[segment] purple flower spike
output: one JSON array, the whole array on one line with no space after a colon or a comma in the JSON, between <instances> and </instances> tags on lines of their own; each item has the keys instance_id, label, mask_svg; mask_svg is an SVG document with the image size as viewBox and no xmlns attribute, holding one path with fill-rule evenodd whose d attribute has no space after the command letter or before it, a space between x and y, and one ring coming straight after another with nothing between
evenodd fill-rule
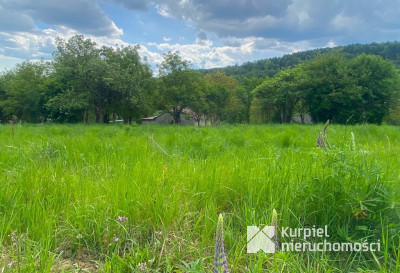
<instances>
[{"instance_id":1,"label":"purple flower spike","mask_svg":"<svg viewBox=\"0 0 400 273\"><path fill-rule=\"evenodd\" d=\"M215 247L214 263L215 267L214 269L214 273L218 273L221 271L219 271L221 268L223 273L227 273L228 271L228 267L226 255L224 249L224 244L223 240L224 236L223 223L223 217L221 213L218 218Z\"/></svg>"}]
</instances>

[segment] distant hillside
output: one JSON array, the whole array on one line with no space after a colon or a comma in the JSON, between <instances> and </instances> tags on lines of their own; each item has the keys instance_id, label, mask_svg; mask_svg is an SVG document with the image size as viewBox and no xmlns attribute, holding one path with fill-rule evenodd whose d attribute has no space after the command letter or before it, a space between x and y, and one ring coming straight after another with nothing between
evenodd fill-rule
<instances>
[{"instance_id":1,"label":"distant hillside","mask_svg":"<svg viewBox=\"0 0 400 273\"><path fill-rule=\"evenodd\" d=\"M305 61L310 60L321 54L326 54L341 53L345 55L350 59L355 57L363 53L374 55L378 55L393 62L397 68L400 68L400 42L397 41L393 42L378 43L364 44L355 44L330 48L326 48L304 51L273 58L251 62L247 62L241 65L231 66L221 68L217 68L200 71L204 73L211 73L215 71L223 71L230 76L234 76L240 80L247 76L249 78L254 77L263 78L267 76L271 77L284 68L291 67Z\"/></svg>"}]
</instances>

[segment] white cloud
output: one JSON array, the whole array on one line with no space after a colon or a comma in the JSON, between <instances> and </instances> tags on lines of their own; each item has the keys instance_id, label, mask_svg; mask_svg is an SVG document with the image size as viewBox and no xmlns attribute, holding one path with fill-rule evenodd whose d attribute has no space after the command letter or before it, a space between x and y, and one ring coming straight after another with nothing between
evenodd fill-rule
<instances>
[{"instance_id":1,"label":"white cloud","mask_svg":"<svg viewBox=\"0 0 400 273\"><path fill-rule=\"evenodd\" d=\"M140 45L139 52L142 57L146 59L153 69L156 69L156 66L160 64L163 60L162 54L158 52L151 51L144 45Z\"/></svg>"},{"instance_id":2,"label":"white cloud","mask_svg":"<svg viewBox=\"0 0 400 273\"><path fill-rule=\"evenodd\" d=\"M14 32L10 33L0 32L0 48L2 48L2 54L12 57L12 56L19 56L15 59L23 60L39 58L43 58L46 60L52 60L52 54L56 49L56 38L60 37L67 40L73 36L79 34L76 30L65 27L61 27L57 29L50 28L42 30L37 30L34 32ZM89 38L99 46L112 46L119 45L128 46L129 44L116 37L95 36L91 35L86 35L85 38ZM7 65L3 65L4 67L8 67Z\"/></svg>"},{"instance_id":3,"label":"white cloud","mask_svg":"<svg viewBox=\"0 0 400 273\"><path fill-rule=\"evenodd\" d=\"M162 61L162 53L169 50L181 52L182 57L192 62L195 67L207 68L237 64L248 61L276 56L319 47L331 46L349 43L396 40L400 32L400 0L357 0L353 1L287 0L274 1L256 0L97 0L77 0L59 1L37 0L0 0L0 53L11 58L27 59L40 58L51 59L51 54L55 49L55 39L59 36L67 40L75 34L83 34L100 45L113 46L117 44L127 46L122 27L116 25L106 12L110 4L115 3L140 14L137 19L140 33L148 32L140 38L144 41L140 53L146 57L153 68ZM159 31L161 37L154 37L154 32L147 28L142 16L155 16L156 12L164 17L178 19L169 21L186 23L194 32L197 38L180 33L166 32ZM154 23L169 22L163 18L155 18ZM41 30L36 26L38 22L49 27ZM148 43L152 39L163 42ZM126 29L125 33L132 33Z\"/></svg>"},{"instance_id":4,"label":"white cloud","mask_svg":"<svg viewBox=\"0 0 400 273\"><path fill-rule=\"evenodd\" d=\"M328 47L332 48L336 46L335 42L331 40L326 44L326 47Z\"/></svg>"},{"instance_id":5,"label":"white cloud","mask_svg":"<svg viewBox=\"0 0 400 273\"><path fill-rule=\"evenodd\" d=\"M0 72L4 71L7 69L11 69L11 68L16 66L19 63L23 62L24 60L20 58L13 57L7 56L0 54Z\"/></svg>"},{"instance_id":6,"label":"white cloud","mask_svg":"<svg viewBox=\"0 0 400 273\"><path fill-rule=\"evenodd\" d=\"M221 67L235 64L249 59L254 49L254 41L251 39L245 39L240 46L213 46L212 42L208 40L202 40L202 43L186 44L174 43L176 44L164 43L148 43L146 49L148 54L150 48L157 52L169 52L167 51L179 52L180 56L191 63L195 68L204 68ZM157 58L149 58L157 61L158 64L163 60L159 58L160 54Z\"/></svg>"},{"instance_id":7,"label":"white cloud","mask_svg":"<svg viewBox=\"0 0 400 273\"><path fill-rule=\"evenodd\" d=\"M157 12L162 16L167 18L172 17L172 15L168 6L163 4L159 4L157 5L156 6Z\"/></svg>"},{"instance_id":8,"label":"white cloud","mask_svg":"<svg viewBox=\"0 0 400 273\"><path fill-rule=\"evenodd\" d=\"M146 3L153 3L162 16L181 20L201 31L208 34L213 33L220 37L234 37L238 38L257 37L289 42L308 40L321 40L322 42L319 46L326 44L330 39L336 39L342 43L364 42L394 40L399 39L396 35L400 30L400 6L399 0L357 0L353 1L341 0L331 1L309 0L284 0L276 1L254 0L249 1L239 0L179 0L150 0Z\"/></svg>"}]
</instances>

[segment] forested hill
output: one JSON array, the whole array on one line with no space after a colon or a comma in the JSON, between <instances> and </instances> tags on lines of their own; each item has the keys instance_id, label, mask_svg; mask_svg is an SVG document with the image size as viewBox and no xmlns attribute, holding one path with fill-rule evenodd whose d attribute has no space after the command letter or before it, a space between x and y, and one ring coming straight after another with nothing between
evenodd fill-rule
<instances>
[{"instance_id":1,"label":"forested hill","mask_svg":"<svg viewBox=\"0 0 400 273\"><path fill-rule=\"evenodd\" d=\"M264 78L267 76L271 77L281 70L288 67L292 67L302 62L313 59L317 56L323 54L341 53L345 55L350 59L355 57L363 53L374 55L378 55L393 62L397 68L400 68L400 42L396 41L394 42L364 44L355 44L330 48L316 49L284 55L283 57L278 57L251 62L247 62L241 65L230 66L222 68L217 68L205 70L200 70L204 73L211 73L217 71L223 71L230 76L234 76L240 80L245 77L250 78L255 77L260 78Z\"/></svg>"}]
</instances>

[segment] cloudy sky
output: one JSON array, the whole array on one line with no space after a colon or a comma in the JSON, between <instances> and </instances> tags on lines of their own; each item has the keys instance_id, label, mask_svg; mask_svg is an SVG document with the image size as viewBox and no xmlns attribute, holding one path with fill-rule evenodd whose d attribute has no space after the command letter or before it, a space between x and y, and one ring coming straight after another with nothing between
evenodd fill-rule
<instances>
[{"instance_id":1,"label":"cloudy sky","mask_svg":"<svg viewBox=\"0 0 400 273\"><path fill-rule=\"evenodd\" d=\"M153 68L161 61L163 52L171 51L179 51L182 57L192 62L194 68L208 68L239 64L250 61L278 56L285 54L315 48L351 44L400 40L400 0L235 0L42 0L0 0L0 71L11 68L16 64L24 60L51 60L56 36L66 39L76 34L82 34L93 40L99 45L118 45L140 44L142 55L147 57Z\"/></svg>"}]
</instances>

